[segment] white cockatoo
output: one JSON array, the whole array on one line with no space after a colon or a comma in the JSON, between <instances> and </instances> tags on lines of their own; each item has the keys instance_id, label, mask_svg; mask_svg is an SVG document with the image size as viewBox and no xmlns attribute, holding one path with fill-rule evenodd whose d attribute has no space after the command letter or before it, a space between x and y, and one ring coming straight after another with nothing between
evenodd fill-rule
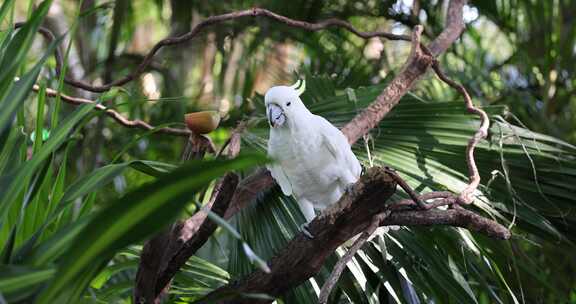
<instances>
[{"instance_id":1,"label":"white cockatoo","mask_svg":"<svg viewBox=\"0 0 576 304\"><path fill-rule=\"evenodd\" d=\"M297 201L308 223L316 216L315 209L320 211L337 202L350 185L356 182L361 174L362 168L359 161L353 153L347 139L341 131L324 118L310 112L299 97L306 87L303 80L298 88L298 82L292 86L278 86L270 88L265 95L266 114L270 125L270 131L268 145L268 156L276 161L267 167L272 176L279 185L286 196L293 195Z\"/></svg>"}]
</instances>

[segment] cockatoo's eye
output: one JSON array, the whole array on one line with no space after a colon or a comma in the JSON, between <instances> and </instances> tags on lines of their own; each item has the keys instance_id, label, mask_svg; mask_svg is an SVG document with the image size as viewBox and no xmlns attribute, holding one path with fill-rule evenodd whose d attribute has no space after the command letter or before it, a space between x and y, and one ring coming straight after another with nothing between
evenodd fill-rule
<instances>
[{"instance_id":1,"label":"cockatoo's eye","mask_svg":"<svg viewBox=\"0 0 576 304\"><path fill-rule=\"evenodd\" d=\"M291 102L289 102L285 105L288 106L292 105L291 104Z\"/></svg>"}]
</instances>

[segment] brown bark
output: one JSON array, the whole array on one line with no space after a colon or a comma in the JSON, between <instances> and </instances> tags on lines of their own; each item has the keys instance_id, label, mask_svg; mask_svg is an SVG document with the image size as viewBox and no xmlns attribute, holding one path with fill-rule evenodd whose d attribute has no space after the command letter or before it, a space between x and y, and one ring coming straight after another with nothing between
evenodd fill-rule
<instances>
[{"instance_id":1,"label":"brown bark","mask_svg":"<svg viewBox=\"0 0 576 304\"><path fill-rule=\"evenodd\" d=\"M162 296L169 287L172 279L177 272L196 251L202 247L213 233L217 227L216 223L207 219L208 211L222 217L228 208L239 182L239 177L233 173L227 173L218 183L215 187L210 201L199 211L183 222L173 225L169 232L163 232L146 243L141 254L141 259L136 279L136 285L134 291L134 303L160 303ZM202 159L206 153L215 153L211 141L205 136L192 134L188 139L186 147L182 154L182 160L195 159ZM241 122L232 133L228 144L227 157L234 158L240 153L240 135L246 125Z\"/></svg>"},{"instance_id":2,"label":"brown bark","mask_svg":"<svg viewBox=\"0 0 576 304\"><path fill-rule=\"evenodd\" d=\"M238 176L233 173L227 173L219 182L215 188L211 200L199 211L182 223L175 224L169 232L163 232L146 243L141 255L134 292L134 303L159 303L163 290L168 287L170 282L176 273L197 250L202 247L217 228L217 224L211 220L207 220L208 210L219 216L223 216L228 207L239 180Z\"/></svg>"},{"instance_id":3,"label":"brown bark","mask_svg":"<svg viewBox=\"0 0 576 304\"><path fill-rule=\"evenodd\" d=\"M230 218L242 209L253 202L257 195L262 192L271 189L275 184L275 182L267 169L263 168L258 170L253 174L243 179L238 186L237 191L234 193L230 207L226 212L224 216L225 220Z\"/></svg>"},{"instance_id":4,"label":"brown bark","mask_svg":"<svg viewBox=\"0 0 576 304\"><path fill-rule=\"evenodd\" d=\"M223 216L229 205L233 194L238 184L239 178L235 173L228 173L221 180L217 186L213 195L214 199L192 217L188 219L175 231L174 236L177 240L176 244L167 250L170 256L162 260L162 264L158 273L159 277L154 288L156 295L159 295L172 279L177 272L196 251L202 247L217 228L217 224L210 220L206 220L208 213L205 211L209 210L219 216Z\"/></svg>"},{"instance_id":5,"label":"brown bark","mask_svg":"<svg viewBox=\"0 0 576 304\"><path fill-rule=\"evenodd\" d=\"M505 227L492 220L483 217L471 211L459 208L444 210L434 209L423 211L424 210L401 211L392 213L381 222L381 226L389 226L393 225L402 226L428 226L445 225L465 228L471 231L482 233L490 237L503 240L509 239L511 235L510 231Z\"/></svg>"},{"instance_id":6,"label":"brown bark","mask_svg":"<svg viewBox=\"0 0 576 304\"><path fill-rule=\"evenodd\" d=\"M168 231L163 231L145 243L140 256L140 260L136 276L134 290L134 303L138 304L151 303L157 304L161 301L155 301L156 297L155 289L157 278L157 274L164 257L165 252L165 248L169 246L171 233Z\"/></svg>"}]
</instances>

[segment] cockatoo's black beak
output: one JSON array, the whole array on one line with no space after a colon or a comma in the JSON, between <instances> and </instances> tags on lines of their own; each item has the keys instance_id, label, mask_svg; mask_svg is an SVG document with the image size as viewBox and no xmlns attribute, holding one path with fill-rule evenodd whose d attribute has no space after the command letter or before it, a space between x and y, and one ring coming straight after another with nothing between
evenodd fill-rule
<instances>
[{"instance_id":1,"label":"cockatoo's black beak","mask_svg":"<svg viewBox=\"0 0 576 304\"><path fill-rule=\"evenodd\" d=\"M267 117L269 121L271 127L273 127L273 128L282 126L285 122L286 121L286 117L282 108L276 104L272 103L267 106Z\"/></svg>"}]
</instances>

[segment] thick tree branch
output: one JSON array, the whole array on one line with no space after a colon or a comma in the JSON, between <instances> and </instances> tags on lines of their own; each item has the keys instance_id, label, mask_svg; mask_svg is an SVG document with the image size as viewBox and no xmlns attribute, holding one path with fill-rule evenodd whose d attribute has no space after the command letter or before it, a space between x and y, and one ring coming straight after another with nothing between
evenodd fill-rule
<instances>
[{"instance_id":1,"label":"thick tree branch","mask_svg":"<svg viewBox=\"0 0 576 304\"><path fill-rule=\"evenodd\" d=\"M207 220L208 210L219 216L223 216L229 205L235 189L238 184L239 179L237 175L233 173L228 173L219 182L214 191L212 200L198 212L184 222L175 232L175 236L178 240L175 246L167 250L168 256L162 263L154 291L157 297L166 286L167 286L177 272L196 251L202 247L217 228L217 224L211 220Z\"/></svg>"},{"instance_id":2,"label":"thick tree branch","mask_svg":"<svg viewBox=\"0 0 576 304\"><path fill-rule=\"evenodd\" d=\"M237 190L234 194L230 207L226 212L224 218L228 219L253 202L259 193L266 191L274 186L275 182L266 168L261 168L254 173L243 179L238 186Z\"/></svg>"},{"instance_id":3,"label":"thick tree branch","mask_svg":"<svg viewBox=\"0 0 576 304\"><path fill-rule=\"evenodd\" d=\"M167 253L168 259L164 259L158 273L158 279L154 290L157 298L163 289L167 287L169 283L180 268L185 264L188 259L196 253L214 232L217 227L216 223L211 221L206 220L209 210L222 218L229 207L236 189L239 183L239 177L233 173L228 173L219 181L212 195L212 199L201 210L185 221L175 233L175 237L180 245L167 249ZM240 137L245 127L245 123L240 123L233 131L230 137L226 156L231 159L236 157L240 151Z\"/></svg>"},{"instance_id":4,"label":"thick tree branch","mask_svg":"<svg viewBox=\"0 0 576 304\"><path fill-rule=\"evenodd\" d=\"M170 246L172 231L170 230L161 232L145 243L141 252L138 268L136 275L133 298L133 302L136 304L143 304L150 303L159 304L161 301L155 301L156 296L155 292L155 288L161 263L165 257L166 248Z\"/></svg>"},{"instance_id":5,"label":"thick tree branch","mask_svg":"<svg viewBox=\"0 0 576 304\"><path fill-rule=\"evenodd\" d=\"M214 301L218 303L267 303L271 301L243 297L243 295L254 293L266 294L276 297L281 295L291 288L300 284L318 272L326 259L330 255L343 243L355 235L368 229L373 219L377 216L381 216L379 226L399 225L404 226L415 226L446 225L466 228L472 231L483 233L489 236L501 239L506 239L510 237L510 232L504 227L498 223L461 208L445 210L408 210L392 211L392 204L385 204L394 192L396 187L394 179L383 168L370 168L360 179L349 193L345 194L337 204L311 222L308 227L314 238L310 239L300 233L294 238L274 257L269 262L270 274L259 270L238 281L233 282L212 292L198 302L200 303Z\"/></svg>"},{"instance_id":6,"label":"thick tree branch","mask_svg":"<svg viewBox=\"0 0 576 304\"><path fill-rule=\"evenodd\" d=\"M210 200L203 208L182 223L176 223L170 231L162 233L146 243L142 253L141 260L136 278L136 285L134 291L134 303L160 303L162 294L169 286L172 279L177 272L196 251L201 248L217 228L217 224L207 219L209 210L219 216L224 216L225 211L229 209L230 203L239 181L239 177L233 173L228 173L219 181L215 187ZM189 138L185 150L182 154L182 159L187 160L192 158L199 159L203 158L205 153L212 148L208 138L194 134ZM234 158L240 153L240 136L246 125L241 122L232 132L226 154L227 158Z\"/></svg>"},{"instance_id":7,"label":"thick tree branch","mask_svg":"<svg viewBox=\"0 0 576 304\"><path fill-rule=\"evenodd\" d=\"M503 240L509 239L511 235L510 231L505 227L494 221L483 217L471 211L461 208L444 210L434 209L424 211L416 210L410 210L393 212L380 223L381 226L390 226L394 225L401 226L435 226L444 225L465 228L471 231L484 234L490 237Z\"/></svg>"},{"instance_id":8,"label":"thick tree branch","mask_svg":"<svg viewBox=\"0 0 576 304\"><path fill-rule=\"evenodd\" d=\"M401 72L393 79L373 102L342 128L342 132L346 135L350 143L353 144L372 129L377 126L383 118L399 101L410 89L417 79L421 77L432 63L433 59L432 57L423 53L420 47L420 37L422 30L422 26L416 26L413 32L411 54Z\"/></svg>"},{"instance_id":9,"label":"thick tree branch","mask_svg":"<svg viewBox=\"0 0 576 304\"><path fill-rule=\"evenodd\" d=\"M461 34L464 28L463 12L463 8L466 3L466 0L451 0L449 4L446 18L446 22L444 29L428 47L432 56L436 58L447 50Z\"/></svg>"},{"instance_id":10,"label":"thick tree branch","mask_svg":"<svg viewBox=\"0 0 576 304\"><path fill-rule=\"evenodd\" d=\"M220 180L216 186L211 200L200 210L183 222L177 224L168 232L162 233L145 244L141 258L134 291L134 303L161 303L160 294L167 287L176 273L197 250L202 247L217 228L217 223L207 220L208 210L222 217L228 207L235 189L238 184L239 178L235 173L228 173Z\"/></svg>"},{"instance_id":11,"label":"thick tree branch","mask_svg":"<svg viewBox=\"0 0 576 304\"><path fill-rule=\"evenodd\" d=\"M178 234L182 229L182 224L178 222L167 229L160 232L145 243L141 252L139 264L135 279L135 286L133 292L133 302L137 304L161 304L161 297L156 297L155 289L157 280L164 261L170 259L173 251L168 250L168 249L180 246ZM187 138L184 150L181 155L181 162L188 161L192 155L189 151L193 142L191 137Z\"/></svg>"}]
</instances>

